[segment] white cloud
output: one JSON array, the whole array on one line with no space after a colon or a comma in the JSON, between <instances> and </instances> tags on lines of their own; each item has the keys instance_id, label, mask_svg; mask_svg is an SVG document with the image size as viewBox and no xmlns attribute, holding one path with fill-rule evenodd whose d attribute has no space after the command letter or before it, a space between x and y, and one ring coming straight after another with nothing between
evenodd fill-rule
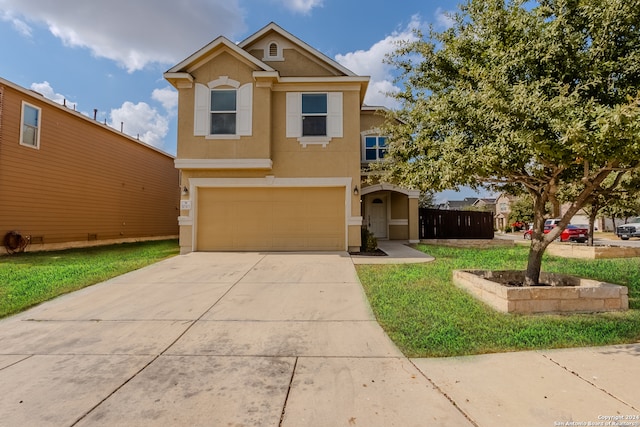
<instances>
[{"instance_id":1,"label":"white cloud","mask_svg":"<svg viewBox=\"0 0 640 427\"><path fill-rule=\"evenodd\" d=\"M416 40L413 30L423 26L418 15L412 17L411 21L403 30L395 32L375 44L368 50L360 50L342 55L338 54L335 58L337 62L359 75L369 75L371 79L365 99L366 105L385 106L391 108L397 107L397 102L393 99L385 96L386 93L398 91L399 89L393 85L394 75L393 76L394 68L390 65L383 62L387 54L392 53L397 47L397 42L405 40Z\"/></svg>"},{"instance_id":2,"label":"white cloud","mask_svg":"<svg viewBox=\"0 0 640 427\"><path fill-rule=\"evenodd\" d=\"M280 0L286 8L298 13L307 14L314 8L323 6L323 0Z\"/></svg>"},{"instance_id":3,"label":"white cloud","mask_svg":"<svg viewBox=\"0 0 640 427\"><path fill-rule=\"evenodd\" d=\"M162 89L155 89L152 93L152 99L162 104L165 109L172 114L176 112L178 103L178 92L171 87L166 87Z\"/></svg>"},{"instance_id":4,"label":"white cloud","mask_svg":"<svg viewBox=\"0 0 640 427\"><path fill-rule=\"evenodd\" d=\"M125 134L138 138L143 142L162 149L164 144L164 139L168 132L169 128L169 119L143 101L136 104L128 101L123 103L121 107L116 109L112 109L110 113L110 120L109 125L118 130L122 129Z\"/></svg>"},{"instance_id":5,"label":"white cloud","mask_svg":"<svg viewBox=\"0 0 640 427\"><path fill-rule=\"evenodd\" d=\"M141 1L123 0L97 1L75 0L58 1L44 0L0 0L0 18L9 21L23 34L31 34L27 23L44 23L53 34L69 46L87 48L96 56L114 60L130 72L144 68L149 63L173 64L193 53L195 47L201 47L221 33L231 37L245 31L244 13L239 4L239 0L192 0L186 3L169 0Z\"/></svg>"},{"instance_id":6,"label":"white cloud","mask_svg":"<svg viewBox=\"0 0 640 427\"><path fill-rule=\"evenodd\" d=\"M438 7L435 12L435 16L436 20L435 27L442 30L451 28L455 23L455 21L452 16L455 14L455 11L443 10L442 8Z\"/></svg>"},{"instance_id":7,"label":"white cloud","mask_svg":"<svg viewBox=\"0 0 640 427\"><path fill-rule=\"evenodd\" d=\"M32 90L42 95L46 98L51 100L61 105L65 103L66 96L55 92L48 81L45 81L41 83L32 83L30 87Z\"/></svg>"},{"instance_id":8,"label":"white cloud","mask_svg":"<svg viewBox=\"0 0 640 427\"><path fill-rule=\"evenodd\" d=\"M24 21L20 19L15 17L11 12L0 9L0 20L10 22L16 31L17 31L24 36L30 38L32 35L32 30L30 26ZM0 7L2 4L0 1Z\"/></svg>"}]
</instances>

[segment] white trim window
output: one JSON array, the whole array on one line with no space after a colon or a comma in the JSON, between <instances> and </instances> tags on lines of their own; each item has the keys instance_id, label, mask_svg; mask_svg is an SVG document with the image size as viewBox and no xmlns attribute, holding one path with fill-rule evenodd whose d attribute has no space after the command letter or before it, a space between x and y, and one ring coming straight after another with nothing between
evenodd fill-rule
<instances>
[{"instance_id":1,"label":"white trim window","mask_svg":"<svg viewBox=\"0 0 640 427\"><path fill-rule=\"evenodd\" d=\"M385 136L367 135L363 135L363 141L362 160L365 162L371 162L381 160L383 159L387 152L387 142L388 138Z\"/></svg>"},{"instance_id":2,"label":"white trim window","mask_svg":"<svg viewBox=\"0 0 640 427\"><path fill-rule=\"evenodd\" d=\"M211 117L210 132L213 135L236 135L236 114L237 94L235 89L212 89L211 94L210 119Z\"/></svg>"},{"instance_id":3,"label":"white trim window","mask_svg":"<svg viewBox=\"0 0 640 427\"><path fill-rule=\"evenodd\" d=\"M288 92L286 96L286 138L297 138L304 147L308 144L321 144L325 146L334 138L343 138L343 94L339 92L311 92L307 93L297 92Z\"/></svg>"},{"instance_id":4,"label":"white trim window","mask_svg":"<svg viewBox=\"0 0 640 427\"><path fill-rule=\"evenodd\" d=\"M328 114L327 101L327 93L302 93L301 97L302 109L301 113L302 119L302 137L309 136L327 136L327 118Z\"/></svg>"},{"instance_id":5,"label":"white trim window","mask_svg":"<svg viewBox=\"0 0 640 427\"><path fill-rule=\"evenodd\" d=\"M253 87L251 83L241 85L236 81L224 76L207 84L195 83L194 136L204 136L209 139L232 139L252 135L252 119Z\"/></svg>"},{"instance_id":6,"label":"white trim window","mask_svg":"<svg viewBox=\"0 0 640 427\"><path fill-rule=\"evenodd\" d=\"M39 149L40 143L40 137L41 109L33 105L27 103L23 101L22 104L21 123L20 134L20 144L32 148Z\"/></svg>"}]
</instances>

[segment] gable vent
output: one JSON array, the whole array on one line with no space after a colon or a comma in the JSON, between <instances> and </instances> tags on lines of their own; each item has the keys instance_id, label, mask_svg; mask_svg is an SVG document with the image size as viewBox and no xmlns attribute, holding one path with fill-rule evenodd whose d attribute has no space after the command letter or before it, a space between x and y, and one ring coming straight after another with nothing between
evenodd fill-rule
<instances>
[{"instance_id":1,"label":"gable vent","mask_svg":"<svg viewBox=\"0 0 640 427\"><path fill-rule=\"evenodd\" d=\"M272 57L277 57L278 55L278 45L275 43L270 43L269 46L269 56Z\"/></svg>"}]
</instances>

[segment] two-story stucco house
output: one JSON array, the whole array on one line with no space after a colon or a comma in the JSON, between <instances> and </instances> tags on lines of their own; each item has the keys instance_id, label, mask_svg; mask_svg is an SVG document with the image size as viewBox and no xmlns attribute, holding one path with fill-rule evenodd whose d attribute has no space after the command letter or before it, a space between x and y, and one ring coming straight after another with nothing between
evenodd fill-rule
<instances>
[{"instance_id":1,"label":"two-story stucco house","mask_svg":"<svg viewBox=\"0 0 640 427\"><path fill-rule=\"evenodd\" d=\"M181 210L179 219L181 252L201 251L252 250L266 251L355 250L360 246L361 226L366 225L380 238L418 240L418 193L386 184L366 185L362 182L362 166L379 159L384 155L386 140L374 130L383 120L373 109L362 105L370 78L356 75L272 22L237 45L221 36L166 72L164 76L179 92L178 142L175 166L180 170L182 191Z\"/></svg>"}]
</instances>

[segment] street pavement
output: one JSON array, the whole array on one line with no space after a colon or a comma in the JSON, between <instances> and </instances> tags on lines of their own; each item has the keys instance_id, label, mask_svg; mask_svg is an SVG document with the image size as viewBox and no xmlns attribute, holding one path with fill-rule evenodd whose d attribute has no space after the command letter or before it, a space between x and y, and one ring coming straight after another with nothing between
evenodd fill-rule
<instances>
[{"instance_id":1,"label":"street pavement","mask_svg":"<svg viewBox=\"0 0 640 427\"><path fill-rule=\"evenodd\" d=\"M640 425L640 358L640 344L608 347L499 354L443 359L406 359L376 323L354 269L354 262L363 263L345 253L193 253L172 258L51 301L0 322L0 426L482 426L508 425L529 426L555 426L575 422L594 425ZM427 262L433 259L388 242L386 262Z\"/></svg>"}]
</instances>

